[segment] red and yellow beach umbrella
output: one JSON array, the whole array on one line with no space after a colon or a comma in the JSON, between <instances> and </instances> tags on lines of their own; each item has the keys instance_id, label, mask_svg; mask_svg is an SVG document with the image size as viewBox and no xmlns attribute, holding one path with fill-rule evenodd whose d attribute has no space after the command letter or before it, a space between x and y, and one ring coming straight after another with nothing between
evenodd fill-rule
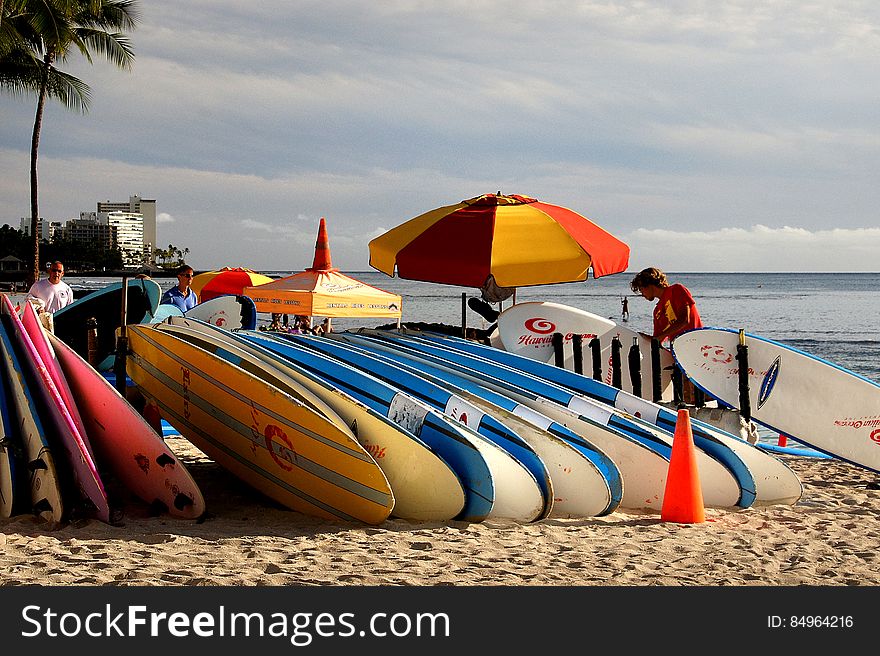
<instances>
[{"instance_id":1,"label":"red and yellow beach umbrella","mask_svg":"<svg viewBox=\"0 0 880 656\"><path fill-rule=\"evenodd\" d=\"M272 282L272 278L255 272L247 268L233 267L225 267L221 269L202 273L195 276L191 283L191 289L197 293L200 303L219 296L228 294L241 295L245 287L260 285L265 283Z\"/></svg>"},{"instance_id":2,"label":"red and yellow beach umbrella","mask_svg":"<svg viewBox=\"0 0 880 656\"><path fill-rule=\"evenodd\" d=\"M400 278L480 288L484 286L491 275L499 287L515 287L560 283L586 280L591 269L594 278L626 271L630 247L588 219L570 209L518 195L486 194L460 203L435 209L410 220L390 230L369 243L371 266L391 276L396 272Z\"/></svg>"}]
</instances>

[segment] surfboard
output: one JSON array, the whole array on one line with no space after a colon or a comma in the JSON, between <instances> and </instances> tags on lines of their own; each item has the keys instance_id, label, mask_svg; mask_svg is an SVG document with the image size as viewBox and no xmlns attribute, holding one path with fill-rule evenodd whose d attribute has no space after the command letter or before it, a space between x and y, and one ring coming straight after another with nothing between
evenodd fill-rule
<instances>
[{"instance_id":1,"label":"surfboard","mask_svg":"<svg viewBox=\"0 0 880 656\"><path fill-rule=\"evenodd\" d=\"M305 405L344 432L351 430L346 423L325 400L290 377L289 372L280 370L274 363L267 362L258 354L251 353L237 341L209 339L203 337L196 345L215 356L236 366L289 395L296 401ZM172 317L167 324L158 324L154 327L193 343L193 337L189 332L172 330L166 327L171 325L190 329L200 327L205 328L214 327L204 322L183 317Z\"/></svg>"},{"instance_id":2,"label":"surfboard","mask_svg":"<svg viewBox=\"0 0 880 656\"><path fill-rule=\"evenodd\" d=\"M60 368L57 360L55 351L39 318L34 307L31 303L24 303L21 312L22 325L36 348L72 419L78 430L83 442L94 460L94 454L78 407L75 402L67 380Z\"/></svg>"},{"instance_id":3,"label":"surfboard","mask_svg":"<svg viewBox=\"0 0 880 656\"><path fill-rule=\"evenodd\" d=\"M495 457L480 437L475 438L463 427L430 408L426 404L366 373L316 353L298 347L293 343L281 340L269 333L250 331L242 334L247 339L291 360L335 387L344 391L413 433L443 457L455 471L464 486L466 504L456 519L464 521L479 522L490 516L496 503L496 479L498 472L492 467Z\"/></svg>"},{"instance_id":4,"label":"surfboard","mask_svg":"<svg viewBox=\"0 0 880 656\"><path fill-rule=\"evenodd\" d=\"M89 361L88 342L88 322L92 317L96 320L97 339L94 360L99 371L113 368L113 354L116 350L116 329L121 327L122 281L110 284L79 299L70 305L53 314L54 334L74 349L80 356ZM153 317L159 304L161 293L160 285L153 280L136 278L127 280L127 324L135 324L147 322Z\"/></svg>"},{"instance_id":5,"label":"surfboard","mask_svg":"<svg viewBox=\"0 0 880 656\"><path fill-rule=\"evenodd\" d=\"M71 348L52 334L48 336L62 372L69 384L71 394L82 411L84 426L99 463L113 474L128 490L155 509L161 509L172 516L187 519L197 519L205 513L205 501L199 487L184 465L146 421L113 386Z\"/></svg>"},{"instance_id":6,"label":"surfboard","mask_svg":"<svg viewBox=\"0 0 880 656\"><path fill-rule=\"evenodd\" d=\"M14 431L8 399L6 376L0 374L0 517L8 518L14 515L20 505L20 492L22 488L20 478L22 470L20 454L21 448Z\"/></svg>"},{"instance_id":7,"label":"surfboard","mask_svg":"<svg viewBox=\"0 0 880 656\"><path fill-rule=\"evenodd\" d=\"M175 305L167 303L165 304L160 304L152 316L147 323L160 323L165 321L172 316L183 316L183 311Z\"/></svg>"},{"instance_id":8,"label":"surfboard","mask_svg":"<svg viewBox=\"0 0 880 656\"><path fill-rule=\"evenodd\" d=\"M44 362L9 299L4 295L2 299L2 313L9 318L12 329L10 335L22 353L22 367L34 385L32 389L37 399L37 407L50 430L49 436L55 436L62 453L66 455L66 463L70 466L75 487L84 502L83 507L87 512L91 512L102 521L110 523L110 510L105 490L90 452Z\"/></svg>"},{"instance_id":9,"label":"surfboard","mask_svg":"<svg viewBox=\"0 0 880 656\"><path fill-rule=\"evenodd\" d=\"M735 473L745 495L752 494L756 505L793 504L802 497L803 487L797 475L782 461L765 453L759 448L708 423L692 418L691 423L695 445L712 454ZM656 425L670 432L674 432L678 414L665 407L582 375L561 368L456 337L437 335L425 335L425 337L492 360L556 383L573 391L603 402Z\"/></svg>"},{"instance_id":10,"label":"surfboard","mask_svg":"<svg viewBox=\"0 0 880 656\"><path fill-rule=\"evenodd\" d=\"M229 362L172 335L147 325L128 326L131 355L127 358L127 373L147 398L156 402L163 417L208 456L257 490L287 507L311 515L331 519L379 524L389 516L394 504L393 494L384 473L352 435L288 394Z\"/></svg>"},{"instance_id":11,"label":"surfboard","mask_svg":"<svg viewBox=\"0 0 880 656\"><path fill-rule=\"evenodd\" d=\"M400 518L424 521L443 521L453 519L462 511L465 502L463 486L451 467L436 453L416 436L346 393L291 362L228 331L206 323L184 318L179 318L161 328L198 346L220 346L217 352L236 347L262 359L325 401L344 421L361 444L380 466L388 479L395 499L392 515Z\"/></svg>"},{"instance_id":12,"label":"surfboard","mask_svg":"<svg viewBox=\"0 0 880 656\"><path fill-rule=\"evenodd\" d=\"M404 347L442 367L452 367L466 377L473 377L487 386L533 409L577 433L609 455L619 467L624 483L623 507L659 511L662 503L672 439L670 434L635 418L616 413L602 405L536 378L473 356L431 344L426 340L394 331L369 331L374 338L392 342L396 348ZM698 448L697 455L700 467L704 501L708 506L729 507L737 505L742 499L741 489L729 470Z\"/></svg>"},{"instance_id":13,"label":"surfboard","mask_svg":"<svg viewBox=\"0 0 880 656\"><path fill-rule=\"evenodd\" d=\"M61 487L55 465L55 459L31 390L9 331L7 317L0 312L0 354L3 360L0 368L8 385L9 401L8 405L10 425L14 439L13 449L20 446L26 471L31 512L54 525L63 520L64 510Z\"/></svg>"},{"instance_id":14,"label":"surfboard","mask_svg":"<svg viewBox=\"0 0 880 656\"><path fill-rule=\"evenodd\" d=\"M807 353L763 337L743 332L744 343L747 348L750 416L752 420L820 451L874 471L880 471L880 385L855 373ZM738 347L741 333L735 329L701 328L679 335L672 344L675 359L695 385L728 406L740 409Z\"/></svg>"},{"instance_id":15,"label":"surfboard","mask_svg":"<svg viewBox=\"0 0 880 656\"><path fill-rule=\"evenodd\" d=\"M614 383L612 362L614 337L620 341L620 388L631 393L634 389L629 360L632 347L638 347L640 396L653 400L653 371L650 336L620 325L611 320L574 307L550 302L526 302L513 305L502 312L498 319L498 337L505 350L542 362L556 362L552 338L555 332L563 335L564 368L574 371L574 334L583 336L582 351L583 373L591 376L593 372L592 353L589 344L594 337L599 340L601 380L607 384ZM670 350L660 347L660 388L662 401L672 401L672 368L674 364Z\"/></svg>"},{"instance_id":16,"label":"surfboard","mask_svg":"<svg viewBox=\"0 0 880 656\"><path fill-rule=\"evenodd\" d=\"M242 295L233 295L229 294L215 297L200 303L183 314L188 318L201 320L218 327L230 330L240 329L247 330L252 330L256 328L257 312L254 302L250 297Z\"/></svg>"},{"instance_id":17,"label":"surfboard","mask_svg":"<svg viewBox=\"0 0 880 656\"><path fill-rule=\"evenodd\" d=\"M526 522L540 520L549 515L553 500L552 485L546 467L531 447L519 435L490 415L484 413L464 399L419 375L407 371L361 350L338 341L301 335L289 335L284 338L362 370L419 399L456 421L470 428L509 454L525 470L518 472L521 480L515 484L523 513L516 518Z\"/></svg>"},{"instance_id":18,"label":"surfboard","mask_svg":"<svg viewBox=\"0 0 880 656\"><path fill-rule=\"evenodd\" d=\"M554 498L550 517L586 517L610 514L620 505L623 493L622 479L616 464L606 455L569 430L493 391L455 373L407 356L399 351L379 348L374 345L353 339L351 332L331 333L330 338L359 345L363 349L445 387L503 423L512 427L538 454L550 474Z\"/></svg>"}]
</instances>

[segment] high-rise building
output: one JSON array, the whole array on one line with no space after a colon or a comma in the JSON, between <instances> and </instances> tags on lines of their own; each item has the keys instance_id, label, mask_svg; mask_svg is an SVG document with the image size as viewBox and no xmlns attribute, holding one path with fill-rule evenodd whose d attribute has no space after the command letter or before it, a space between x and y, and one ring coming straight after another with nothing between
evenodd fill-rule
<instances>
[{"instance_id":1,"label":"high-rise building","mask_svg":"<svg viewBox=\"0 0 880 656\"><path fill-rule=\"evenodd\" d=\"M99 245L104 249L108 249L112 247L113 243L113 236L112 229L106 221L102 223L98 219L97 214L92 212L88 213L82 212L79 219L70 219L64 227L64 237L70 241L83 242Z\"/></svg>"},{"instance_id":2,"label":"high-rise building","mask_svg":"<svg viewBox=\"0 0 880 656\"><path fill-rule=\"evenodd\" d=\"M143 230L142 239L143 258L142 263L155 264L155 259L153 251L158 246L156 225L157 223L156 200L143 199L138 195L130 196L129 202L116 202L106 201L97 203L97 210L98 214L105 213L120 212L132 214L140 214L142 218L142 226Z\"/></svg>"},{"instance_id":3,"label":"high-rise building","mask_svg":"<svg viewBox=\"0 0 880 656\"><path fill-rule=\"evenodd\" d=\"M145 261L144 232L144 222L140 213L134 213L118 211L107 212L107 223L112 232L114 245L121 249L124 268L137 268L143 266Z\"/></svg>"}]
</instances>

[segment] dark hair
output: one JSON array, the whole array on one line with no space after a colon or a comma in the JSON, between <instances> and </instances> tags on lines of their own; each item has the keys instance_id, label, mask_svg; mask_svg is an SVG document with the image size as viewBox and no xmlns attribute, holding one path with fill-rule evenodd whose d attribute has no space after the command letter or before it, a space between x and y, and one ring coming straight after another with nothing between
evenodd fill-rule
<instances>
[{"instance_id":1,"label":"dark hair","mask_svg":"<svg viewBox=\"0 0 880 656\"><path fill-rule=\"evenodd\" d=\"M182 264L176 268L175 272L175 276L188 272L194 272L193 268L190 265Z\"/></svg>"},{"instance_id":2,"label":"dark hair","mask_svg":"<svg viewBox=\"0 0 880 656\"><path fill-rule=\"evenodd\" d=\"M659 287L664 288L668 286L668 281L664 272L659 269L651 267L640 271L632 280L630 284L632 291L639 293L641 289L651 285L655 285Z\"/></svg>"}]
</instances>

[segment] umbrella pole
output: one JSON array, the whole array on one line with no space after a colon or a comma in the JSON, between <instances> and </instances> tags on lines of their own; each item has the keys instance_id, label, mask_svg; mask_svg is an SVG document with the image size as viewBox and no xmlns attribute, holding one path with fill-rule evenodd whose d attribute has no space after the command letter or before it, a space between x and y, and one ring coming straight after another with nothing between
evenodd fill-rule
<instances>
[{"instance_id":1,"label":"umbrella pole","mask_svg":"<svg viewBox=\"0 0 880 656\"><path fill-rule=\"evenodd\" d=\"M462 337L466 338L467 315L466 312L467 305L466 300L466 293L462 291L461 298L461 317Z\"/></svg>"}]
</instances>

